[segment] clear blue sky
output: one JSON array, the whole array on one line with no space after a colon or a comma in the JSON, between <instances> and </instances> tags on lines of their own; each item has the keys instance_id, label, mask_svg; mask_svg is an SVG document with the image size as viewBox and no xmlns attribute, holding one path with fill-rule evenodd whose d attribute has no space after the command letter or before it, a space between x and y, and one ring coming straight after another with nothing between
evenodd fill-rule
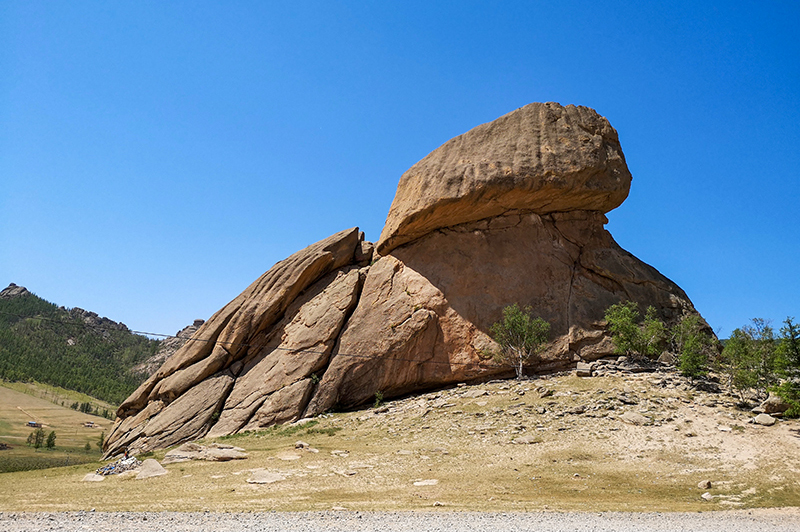
<instances>
[{"instance_id":1,"label":"clear blue sky","mask_svg":"<svg viewBox=\"0 0 800 532\"><path fill-rule=\"evenodd\" d=\"M402 172L451 137L533 101L550 101L594 107L617 128L634 181L629 199L610 215L609 229L619 244L678 283L723 338L753 317L771 318L776 326L788 315L800 317L800 36L800 1L648 2L551 1L547 2L302 2L34 2L9 0L0 6L0 285L14 282L57 304L87 308L139 330L170 334L197 318L207 318L280 259L343 228L358 226L377 241Z\"/></svg>"}]
</instances>

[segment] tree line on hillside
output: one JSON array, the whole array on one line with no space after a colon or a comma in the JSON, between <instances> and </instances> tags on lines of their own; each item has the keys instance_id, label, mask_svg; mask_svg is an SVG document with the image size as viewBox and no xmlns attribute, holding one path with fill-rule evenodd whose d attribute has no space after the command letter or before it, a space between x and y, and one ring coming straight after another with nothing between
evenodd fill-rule
<instances>
[{"instance_id":1,"label":"tree line on hillside","mask_svg":"<svg viewBox=\"0 0 800 532\"><path fill-rule=\"evenodd\" d=\"M141 378L127 374L127 370L155 353L161 342L123 330L91 326L63 309L34 295L25 295L0 300L0 379L8 381L36 381L84 393L108 402L119 404L140 384Z\"/></svg>"},{"instance_id":2,"label":"tree line on hillside","mask_svg":"<svg viewBox=\"0 0 800 532\"><path fill-rule=\"evenodd\" d=\"M738 395L740 401L744 402L749 398L763 399L771 392L781 397L790 407L785 416L800 417L800 327L792 317L787 317L777 333L765 319L755 318L749 324L735 330L724 344L718 341L706 323L697 315L684 316L674 327L669 327L659 319L654 308L650 306L642 317L636 302L627 301L610 306L605 313L605 318L615 346L615 353L636 360L650 360L658 358L665 351L677 355L677 367L683 375L695 379L707 376L711 371L718 374L729 393ZM546 347L549 331L549 323L533 316L531 307L521 308L515 304L504 309L503 319L491 328L492 335L501 347L496 360L515 367L518 379L522 377L523 367L532 361Z\"/></svg>"}]
</instances>

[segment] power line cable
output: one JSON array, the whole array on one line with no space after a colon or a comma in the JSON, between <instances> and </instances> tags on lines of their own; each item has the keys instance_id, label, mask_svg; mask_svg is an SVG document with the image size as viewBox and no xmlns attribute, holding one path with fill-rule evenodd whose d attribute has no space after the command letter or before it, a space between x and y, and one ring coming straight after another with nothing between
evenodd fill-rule
<instances>
[{"instance_id":1,"label":"power line cable","mask_svg":"<svg viewBox=\"0 0 800 532\"><path fill-rule=\"evenodd\" d=\"M189 342L201 342L233 347L255 347L257 344L246 343L226 342L213 339L206 339L149 332L128 329L130 333L165 338L175 338L185 340ZM401 358L391 358L382 360L403 362L410 362L422 365L427 364L453 366L474 366L481 369L496 368L507 368L507 365L485 363L442 361L431 360L421 361L415 359ZM276 346L273 350L301 353L324 355L329 354L335 356L377 360L381 360L380 356L338 352L332 353L310 349L295 349L286 347ZM41 317L35 317L36 319L68 325L82 326L87 328L104 329L102 326L89 323L68 322L51 318ZM33 318L33 317L0 311L0 314L13 316L24 319Z\"/></svg>"}]
</instances>

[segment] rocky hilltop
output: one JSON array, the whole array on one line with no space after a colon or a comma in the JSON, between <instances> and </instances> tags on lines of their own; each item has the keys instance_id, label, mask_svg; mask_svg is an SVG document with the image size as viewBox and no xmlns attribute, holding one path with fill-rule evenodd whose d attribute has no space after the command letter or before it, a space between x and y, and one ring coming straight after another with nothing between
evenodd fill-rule
<instances>
[{"instance_id":1,"label":"rocky hilltop","mask_svg":"<svg viewBox=\"0 0 800 532\"><path fill-rule=\"evenodd\" d=\"M67 308L44 300L22 286L12 283L0 292L0 379L11 381L35 381L84 393L117 405L133 392L144 378L128 370L152 356L162 343L131 332L125 324L77 307Z\"/></svg>"},{"instance_id":2,"label":"rocky hilltop","mask_svg":"<svg viewBox=\"0 0 800 532\"><path fill-rule=\"evenodd\" d=\"M8 287L0 291L0 299L9 299L31 295L33 295L25 287L16 285L15 283L10 283Z\"/></svg>"},{"instance_id":3,"label":"rocky hilltop","mask_svg":"<svg viewBox=\"0 0 800 532\"><path fill-rule=\"evenodd\" d=\"M624 299L655 307L664 321L671 322L696 311L684 291L654 269L619 247L604 227L607 212L622 204L629 191L631 179L616 132L606 119L590 108L535 102L446 142L403 174L376 250L356 227L339 232L281 261L200 327L191 340L173 355L119 407L118 420L106 443L107 456L126 448L135 453L169 446L206 435L217 436L257 429L371 401L379 391L384 398L512 373L491 360L497 346L486 332L512 302L532 306L535 312L551 323L552 341L547 351L530 371L546 372L609 355L613 349L602 318L607 307Z\"/></svg>"}]
</instances>

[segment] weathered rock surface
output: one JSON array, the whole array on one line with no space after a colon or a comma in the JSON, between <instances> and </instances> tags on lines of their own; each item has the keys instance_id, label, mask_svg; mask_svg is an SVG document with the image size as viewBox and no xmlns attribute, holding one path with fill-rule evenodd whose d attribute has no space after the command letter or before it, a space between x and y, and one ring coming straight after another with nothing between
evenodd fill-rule
<instances>
[{"instance_id":1,"label":"weathered rock surface","mask_svg":"<svg viewBox=\"0 0 800 532\"><path fill-rule=\"evenodd\" d=\"M626 423L634 425L644 425L650 423L650 419L636 412L628 411L620 415L619 419Z\"/></svg>"},{"instance_id":2,"label":"weathered rock surface","mask_svg":"<svg viewBox=\"0 0 800 532\"><path fill-rule=\"evenodd\" d=\"M140 375L144 377L149 377L173 355L177 351L190 340L204 322L202 319L197 319L190 325L185 327L177 332L175 336L167 338L162 342L158 350L154 355L143 362L132 367L128 372L134 375Z\"/></svg>"},{"instance_id":3,"label":"weathered rock surface","mask_svg":"<svg viewBox=\"0 0 800 532\"><path fill-rule=\"evenodd\" d=\"M792 406L779 396L771 393L765 401L760 406L764 413L769 414L777 413L781 414L787 411Z\"/></svg>"},{"instance_id":4,"label":"weathered rock surface","mask_svg":"<svg viewBox=\"0 0 800 532\"><path fill-rule=\"evenodd\" d=\"M628 195L631 179L616 132L606 119L590 108L549 102L530 104L450 140L417 163L402 176L377 248L383 256L401 244L417 239L437 229L498 216L512 210L524 209L541 214L579 210L605 213L619 206Z\"/></svg>"},{"instance_id":5,"label":"weathered rock surface","mask_svg":"<svg viewBox=\"0 0 800 532\"><path fill-rule=\"evenodd\" d=\"M136 477L137 480L141 480L154 477L166 475L168 472L159 462L152 458L148 458L143 461Z\"/></svg>"},{"instance_id":6,"label":"weathered rock surface","mask_svg":"<svg viewBox=\"0 0 800 532\"><path fill-rule=\"evenodd\" d=\"M551 323L552 345L537 364L538 371L561 369L572 363L571 353L591 360L611 353L613 348L604 330L603 314L607 306L623 300L639 301L658 308L662 318L672 321L694 310L687 296L672 282L619 247L603 227L604 214L578 211L541 216L533 213L515 213L441 230L393 251L370 266L359 303L341 336L338 351L348 356L334 356L304 415L317 415L335 406L350 407L371 400L378 391L387 397L507 372L507 368L498 367L491 355L495 345L486 333L493 323L501 319L503 307L518 301L531 305L536 313Z\"/></svg>"},{"instance_id":7,"label":"weathered rock surface","mask_svg":"<svg viewBox=\"0 0 800 532\"><path fill-rule=\"evenodd\" d=\"M759 425L766 426L773 426L777 421L777 419L765 413L763 413L758 415L754 418L754 422Z\"/></svg>"},{"instance_id":8,"label":"weathered rock surface","mask_svg":"<svg viewBox=\"0 0 800 532\"><path fill-rule=\"evenodd\" d=\"M279 473L262 470L258 470L253 472L251 476L246 480L247 483L256 484L270 484L281 481L285 480L285 477Z\"/></svg>"},{"instance_id":9,"label":"weathered rock surface","mask_svg":"<svg viewBox=\"0 0 800 532\"><path fill-rule=\"evenodd\" d=\"M0 299L10 299L27 295L32 295L25 287L19 286L14 283L10 283L8 287L0 291Z\"/></svg>"},{"instance_id":10,"label":"weathered rock surface","mask_svg":"<svg viewBox=\"0 0 800 532\"><path fill-rule=\"evenodd\" d=\"M371 246L363 244L363 234L354 228L336 234L305 249L278 263L200 327L192 339L171 357L119 407L119 418L106 442L106 455L110 456L127 448L133 453L166 447L202 437L219 421L232 428L227 433L234 432L250 421L249 414L258 413L254 423L269 416L262 405L267 401L276 408L272 422L293 421L293 412L304 410L305 404L296 404L303 387L311 384L312 374L326 359L338 331L328 330L329 340L316 334L336 325L329 304L338 309L336 297L348 298L336 291L346 284L352 293L360 288L359 265L371 260ZM328 298L312 303L317 294ZM312 355L299 349L320 350ZM318 323L316 333L307 334ZM265 397L253 397L254 393L264 393ZM266 377L271 378L270 382L258 381ZM307 363L312 356L318 362ZM248 415L238 415L244 409ZM326 292L329 285L336 287Z\"/></svg>"},{"instance_id":11,"label":"weathered rock surface","mask_svg":"<svg viewBox=\"0 0 800 532\"><path fill-rule=\"evenodd\" d=\"M497 346L487 333L509 304L529 305L551 324L552 342L529 370L543 372L572 367L612 354L613 346L605 329L604 310L623 299L654 306L662 319L672 323L683 315L696 313L685 292L657 271L620 248L604 227L607 213L626 198L631 180L614 129L592 109L552 104L532 104L450 140L403 175L379 245L382 257L372 263L373 247L356 228L332 235L277 264L199 328L196 333L121 405L117 422L107 441L107 457L127 448L133 453L166 447L208 435L214 437L312 417L326 411L453 384L513 374L512 370L493 361Z\"/></svg>"}]
</instances>

